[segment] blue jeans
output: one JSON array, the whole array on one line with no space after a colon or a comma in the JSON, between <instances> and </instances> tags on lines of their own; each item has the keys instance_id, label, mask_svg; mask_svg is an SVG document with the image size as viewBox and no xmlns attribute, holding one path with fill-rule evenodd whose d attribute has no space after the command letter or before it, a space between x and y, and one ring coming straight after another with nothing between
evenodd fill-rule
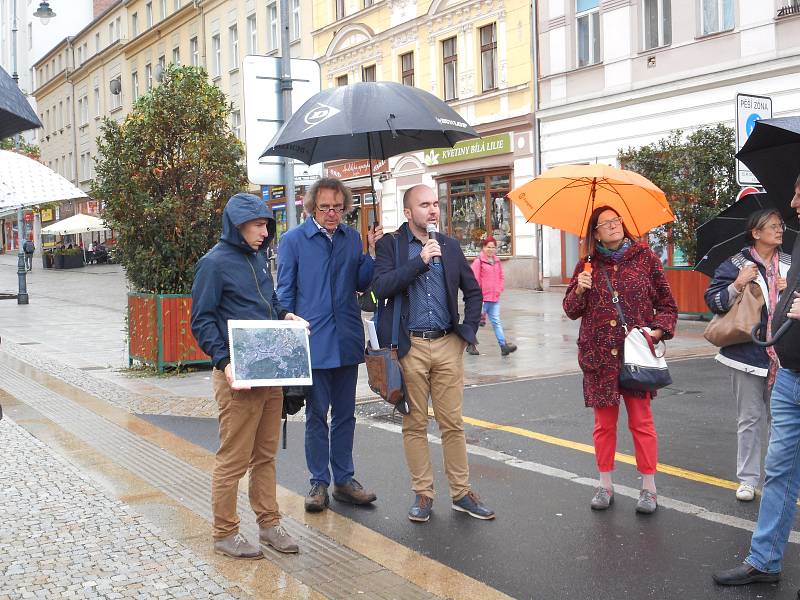
<instances>
[{"instance_id":1,"label":"blue jeans","mask_svg":"<svg viewBox=\"0 0 800 600\"><path fill-rule=\"evenodd\" d=\"M328 369L313 369L313 385L307 399L305 437L305 455L311 483L319 482L330 486L332 469L335 484L343 485L349 482L355 473L352 454L355 425L355 396L358 372L358 365ZM330 431L328 425L328 415L329 409L331 414Z\"/></svg>"},{"instance_id":2,"label":"blue jeans","mask_svg":"<svg viewBox=\"0 0 800 600\"><path fill-rule=\"evenodd\" d=\"M784 369L779 369L771 397L772 422L765 466L765 480L756 528L752 537L750 551L745 562L762 571L776 573L781 571L784 552L794 521L800 489L800 373Z\"/></svg>"},{"instance_id":3,"label":"blue jeans","mask_svg":"<svg viewBox=\"0 0 800 600\"><path fill-rule=\"evenodd\" d=\"M485 301L483 304L483 309L487 314L489 320L493 327L496 338L500 346L504 346L506 343L504 333L500 319L500 309L499 302L491 302Z\"/></svg>"}]
</instances>

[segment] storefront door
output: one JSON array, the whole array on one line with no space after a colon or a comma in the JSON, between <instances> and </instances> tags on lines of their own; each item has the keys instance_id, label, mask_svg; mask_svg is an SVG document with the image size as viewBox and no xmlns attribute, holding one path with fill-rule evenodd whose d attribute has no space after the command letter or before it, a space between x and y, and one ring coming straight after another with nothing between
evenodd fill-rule
<instances>
[{"instance_id":1,"label":"storefront door","mask_svg":"<svg viewBox=\"0 0 800 600\"><path fill-rule=\"evenodd\" d=\"M367 236L369 228L374 222L376 217L376 208L380 208L372 202L372 193L369 188L353 189L353 209L348 213L344 215L343 221L358 231L361 235L363 248L366 252L368 239Z\"/></svg>"},{"instance_id":2,"label":"storefront door","mask_svg":"<svg viewBox=\"0 0 800 600\"><path fill-rule=\"evenodd\" d=\"M576 235L567 232L561 231L561 279L562 283L569 283L572 277L576 264L580 258L579 253L579 239Z\"/></svg>"}]
</instances>

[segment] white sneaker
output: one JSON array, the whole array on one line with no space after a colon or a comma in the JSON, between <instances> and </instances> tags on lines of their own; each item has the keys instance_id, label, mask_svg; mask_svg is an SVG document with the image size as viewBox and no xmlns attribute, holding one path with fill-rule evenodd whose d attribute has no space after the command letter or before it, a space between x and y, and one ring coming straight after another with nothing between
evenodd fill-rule
<instances>
[{"instance_id":1,"label":"white sneaker","mask_svg":"<svg viewBox=\"0 0 800 600\"><path fill-rule=\"evenodd\" d=\"M754 500L755 494L755 487L749 484L741 483L736 492L736 497L739 501L748 502Z\"/></svg>"}]
</instances>

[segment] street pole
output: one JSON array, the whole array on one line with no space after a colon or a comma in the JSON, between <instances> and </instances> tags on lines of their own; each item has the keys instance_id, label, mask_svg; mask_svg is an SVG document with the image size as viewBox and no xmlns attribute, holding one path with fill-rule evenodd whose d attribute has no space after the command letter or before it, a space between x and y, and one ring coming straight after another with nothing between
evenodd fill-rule
<instances>
[{"instance_id":1,"label":"street pole","mask_svg":"<svg viewBox=\"0 0 800 600\"><path fill-rule=\"evenodd\" d=\"M292 115L292 86L290 44L290 21L288 0L280 0L280 18L282 27L281 44L281 69L280 88L282 96L282 119L285 124ZM295 200L294 171L293 160L287 157L284 161L284 184L287 230L293 228L297 223Z\"/></svg>"},{"instance_id":2,"label":"street pole","mask_svg":"<svg viewBox=\"0 0 800 600\"><path fill-rule=\"evenodd\" d=\"M23 209L21 204L17 211L17 235L18 257L18 289L17 300L18 304L29 304L26 281L26 271L25 258L23 248L24 225ZM11 55L12 77L17 86L19 80L17 69L17 0L12 0L12 22ZM18 133L15 137L15 144L18 150L20 143L20 137Z\"/></svg>"}]
</instances>

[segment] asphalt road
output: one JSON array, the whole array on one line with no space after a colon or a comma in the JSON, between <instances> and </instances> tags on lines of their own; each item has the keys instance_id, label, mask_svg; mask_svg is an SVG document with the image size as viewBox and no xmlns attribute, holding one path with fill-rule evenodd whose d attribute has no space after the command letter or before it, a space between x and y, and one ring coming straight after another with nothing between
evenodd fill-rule
<instances>
[{"instance_id":1,"label":"asphalt road","mask_svg":"<svg viewBox=\"0 0 800 600\"><path fill-rule=\"evenodd\" d=\"M360 406L355 451L358 480L378 493L378 502L371 508L352 507L332 502L332 509L418 551L520 599L713 598L794 598L800 583L797 544L789 544L782 581L776 585L761 584L744 588L716 588L709 573L739 563L747 553L751 534L745 528L757 518L758 503L737 503L733 491L703 481L705 475L735 481L736 432L735 409L726 368L709 359L672 362L674 386L661 392L653 404L660 445L660 462L689 471L685 476L658 475L657 482L662 506L656 514L644 517L633 512L639 480L634 466L618 463L615 480L619 485L613 509L600 514L589 509L595 468L593 456L569 446L572 442L591 444L592 413L583 406L580 377L572 375L470 388L465 391L464 416L518 428L515 433L467 425L473 488L498 512L496 521L484 522L450 510L439 445L431 445L439 496L434 503L434 515L428 524L413 524L404 517L412 499L397 421L382 404ZM278 465L279 484L304 495L308 485L303 453L303 424L289 423L289 449L281 452ZM143 416L150 421L212 451L217 445L216 420L155 416ZM618 452L634 453L621 411Z\"/></svg>"}]
</instances>

